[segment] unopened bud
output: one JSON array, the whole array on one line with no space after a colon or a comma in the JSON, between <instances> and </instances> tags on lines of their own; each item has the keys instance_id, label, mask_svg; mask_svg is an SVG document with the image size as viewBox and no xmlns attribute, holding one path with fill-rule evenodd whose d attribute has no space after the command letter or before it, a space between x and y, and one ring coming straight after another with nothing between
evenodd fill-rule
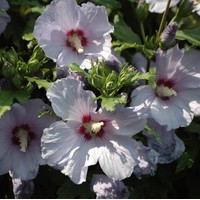
<instances>
[{"instance_id":1,"label":"unopened bud","mask_svg":"<svg viewBox=\"0 0 200 200\"><path fill-rule=\"evenodd\" d=\"M168 46L174 42L175 41L176 33L176 32L179 27L177 23L175 22L173 22L169 24L164 30L160 37L160 39L162 43L164 46Z\"/></svg>"}]
</instances>

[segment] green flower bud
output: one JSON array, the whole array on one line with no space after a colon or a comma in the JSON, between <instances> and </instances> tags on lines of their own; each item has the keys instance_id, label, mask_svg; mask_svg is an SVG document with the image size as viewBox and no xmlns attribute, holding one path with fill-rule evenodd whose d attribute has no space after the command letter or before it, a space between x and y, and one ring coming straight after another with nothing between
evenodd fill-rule
<instances>
[{"instance_id":1,"label":"green flower bud","mask_svg":"<svg viewBox=\"0 0 200 200\"><path fill-rule=\"evenodd\" d=\"M4 62L4 64L2 68L2 73L5 78L12 78L15 74L16 72L15 67L8 62L6 62L8 61Z\"/></svg>"}]
</instances>

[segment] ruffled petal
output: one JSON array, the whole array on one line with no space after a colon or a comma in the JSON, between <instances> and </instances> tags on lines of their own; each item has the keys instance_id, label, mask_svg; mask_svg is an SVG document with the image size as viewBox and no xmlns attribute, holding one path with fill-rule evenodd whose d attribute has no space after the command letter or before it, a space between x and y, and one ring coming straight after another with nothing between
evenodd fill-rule
<instances>
[{"instance_id":1,"label":"ruffled petal","mask_svg":"<svg viewBox=\"0 0 200 200\"><path fill-rule=\"evenodd\" d=\"M161 13L163 13L165 11L167 3L167 0L145 0L146 2L146 3L150 4L149 9L150 12ZM172 0L170 4L170 7L176 6L180 0Z\"/></svg>"},{"instance_id":2,"label":"ruffled petal","mask_svg":"<svg viewBox=\"0 0 200 200\"><path fill-rule=\"evenodd\" d=\"M177 44L176 46L166 51L164 51L160 49L157 50L156 55L156 63L158 79L162 78L167 79L171 79L175 73L177 69L179 69L181 65L181 63L180 63L184 55L184 51L180 49L179 48Z\"/></svg>"},{"instance_id":3,"label":"ruffled petal","mask_svg":"<svg viewBox=\"0 0 200 200\"><path fill-rule=\"evenodd\" d=\"M96 105L93 101L94 95L92 92L83 90L82 88L84 84L80 81L74 79L68 78L62 78L64 79L57 80L47 92L47 96L51 102L52 104L53 109L56 114L64 120L67 120L72 119L77 121L81 121L83 116L95 111L96 107Z\"/></svg>"},{"instance_id":4,"label":"ruffled petal","mask_svg":"<svg viewBox=\"0 0 200 200\"><path fill-rule=\"evenodd\" d=\"M150 109L151 115L155 120L155 121L161 125L167 125L167 130L175 129L181 127L188 126L191 121L193 117L193 115L188 108L188 106L183 101L179 101L176 97L171 97L169 100L165 101L158 98L156 98L152 104Z\"/></svg>"},{"instance_id":5,"label":"ruffled petal","mask_svg":"<svg viewBox=\"0 0 200 200\"><path fill-rule=\"evenodd\" d=\"M104 118L109 120L107 126L105 127L105 131L113 134L126 135L132 136L132 135L136 134L142 130L146 124L146 117L148 117L144 114L146 113L134 112L132 107L129 108L121 106L118 106L114 112L109 112L105 110L102 110L101 114L101 118Z\"/></svg>"},{"instance_id":6,"label":"ruffled petal","mask_svg":"<svg viewBox=\"0 0 200 200\"><path fill-rule=\"evenodd\" d=\"M145 112L147 112L148 115L148 111L149 107L154 100L156 96L154 91L152 87L150 85L146 85L144 86L140 86L138 87L134 90L133 91L131 95L132 100L130 104L130 106L134 108L134 110L138 111L139 110L144 113Z\"/></svg>"},{"instance_id":7,"label":"ruffled petal","mask_svg":"<svg viewBox=\"0 0 200 200\"><path fill-rule=\"evenodd\" d=\"M138 152L137 147L138 146L137 142L133 140L129 137L116 135L112 135L112 138L111 136L106 138L106 140L99 140L99 146L101 153L99 158L99 162L100 166L103 171L108 177L113 179L116 180L121 180L131 176L135 166L138 165L139 161L137 160L138 156Z\"/></svg>"},{"instance_id":8,"label":"ruffled petal","mask_svg":"<svg viewBox=\"0 0 200 200\"><path fill-rule=\"evenodd\" d=\"M100 38L104 35L110 33L112 33L114 30L113 26L109 23L107 14L106 10L104 6L97 6L90 2L87 3L83 4L82 5L81 10L82 10L85 16L88 23L82 25L87 31L89 38L92 38L92 40L96 39L96 40ZM84 21L81 21L81 23L84 23ZM98 27L97 25L98 23Z\"/></svg>"}]
</instances>

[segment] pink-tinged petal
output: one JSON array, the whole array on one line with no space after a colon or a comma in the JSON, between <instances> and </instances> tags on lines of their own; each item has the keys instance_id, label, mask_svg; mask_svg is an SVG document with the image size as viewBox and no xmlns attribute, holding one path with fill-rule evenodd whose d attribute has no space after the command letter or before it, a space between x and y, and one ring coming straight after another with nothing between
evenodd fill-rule
<instances>
[{"instance_id":1,"label":"pink-tinged petal","mask_svg":"<svg viewBox=\"0 0 200 200\"><path fill-rule=\"evenodd\" d=\"M171 97L170 100L165 101L158 98L157 97L151 105L151 118L152 116L155 120L157 122L161 125L166 125L168 126L167 130L175 129L181 127L188 126L191 121L193 117L193 114L189 112L188 107L183 101L179 101L176 97Z\"/></svg>"},{"instance_id":2,"label":"pink-tinged petal","mask_svg":"<svg viewBox=\"0 0 200 200\"><path fill-rule=\"evenodd\" d=\"M143 85L145 86L140 86L133 90L132 94L131 95L132 100L130 106L134 108L136 111L141 110L141 112L148 112L149 107L154 100L156 96L154 91L152 87L149 85Z\"/></svg>"},{"instance_id":3,"label":"pink-tinged petal","mask_svg":"<svg viewBox=\"0 0 200 200\"><path fill-rule=\"evenodd\" d=\"M101 153L99 159L99 163L103 171L108 177L113 179L116 180L121 180L131 176L132 173L134 168L139 162L137 159L138 155L137 147L138 145L136 141L131 139L129 137L117 135L113 135L108 137L104 140L100 140L99 142L99 146Z\"/></svg>"},{"instance_id":4,"label":"pink-tinged petal","mask_svg":"<svg viewBox=\"0 0 200 200\"><path fill-rule=\"evenodd\" d=\"M133 108L129 108L121 106L118 106L114 112L110 112L103 110L102 109L101 117L109 119L109 121L106 127L105 128L105 132L110 132L108 133L114 134L130 136L136 134L142 130L146 124L146 120L145 117L147 117L144 113L136 112L133 111Z\"/></svg>"},{"instance_id":5,"label":"pink-tinged petal","mask_svg":"<svg viewBox=\"0 0 200 200\"><path fill-rule=\"evenodd\" d=\"M86 19L88 23L86 24L85 25L84 21L81 21L83 28L85 28L89 37L90 38L98 40L100 38L104 35L108 33L112 33L114 30L113 26L109 23L107 14L106 10L104 6L95 6L93 3L89 2L87 3L82 5L81 9L85 15ZM98 23L98 27L97 25Z\"/></svg>"},{"instance_id":6,"label":"pink-tinged petal","mask_svg":"<svg viewBox=\"0 0 200 200\"><path fill-rule=\"evenodd\" d=\"M168 79L173 78L173 76L178 68L180 68L181 62L180 64L182 57L183 59L184 51L180 49L179 48L177 44L176 46L166 51L165 51L158 49L156 53L156 64L158 77L159 79L161 78Z\"/></svg>"},{"instance_id":7,"label":"pink-tinged petal","mask_svg":"<svg viewBox=\"0 0 200 200\"><path fill-rule=\"evenodd\" d=\"M95 97L93 93L89 91L82 90L83 84L81 81L69 78L62 78L64 79L57 80L47 92L47 96L51 102L54 112L60 117L65 120L72 119L76 120L77 121L81 121L83 116L83 115L87 115L91 112L94 112L96 109L96 105L93 100L94 96Z\"/></svg>"}]
</instances>

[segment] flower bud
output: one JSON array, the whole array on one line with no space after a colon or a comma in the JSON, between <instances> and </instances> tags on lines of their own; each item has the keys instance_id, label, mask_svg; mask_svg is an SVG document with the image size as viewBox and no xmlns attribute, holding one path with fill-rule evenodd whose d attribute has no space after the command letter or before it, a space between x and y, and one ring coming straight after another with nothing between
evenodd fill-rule
<instances>
[{"instance_id":1,"label":"flower bud","mask_svg":"<svg viewBox=\"0 0 200 200\"><path fill-rule=\"evenodd\" d=\"M164 46L168 46L175 42L176 32L179 27L177 23L175 22L173 22L169 24L164 30L160 37L160 39L162 43Z\"/></svg>"},{"instance_id":2,"label":"flower bud","mask_svg":"<svg viewBox=\"0 0 200 200\"><path fill-rule=\"evenodd\" d=\"M16 71L14 67L15 66L11 66L13 65L9 63L10 62L5 61L2 68L2 72L4 77L7 78L11 78L15 75Z\"/></svg>"}]
</instances>

